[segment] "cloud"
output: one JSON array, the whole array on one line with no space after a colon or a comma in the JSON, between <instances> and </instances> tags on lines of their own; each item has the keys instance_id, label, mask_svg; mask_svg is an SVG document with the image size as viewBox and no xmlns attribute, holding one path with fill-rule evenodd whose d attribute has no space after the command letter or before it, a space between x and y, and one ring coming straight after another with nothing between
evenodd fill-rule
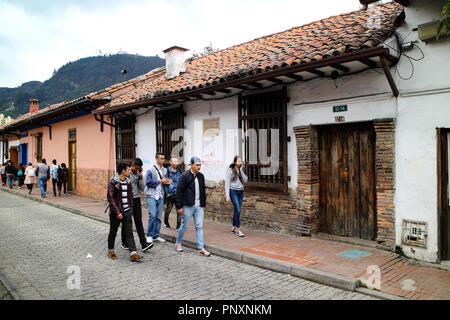
<instances>
[{"instance_id":1,"label":"cloud","mask_svg":"<svg viewBox=\"0 0 450 320\"><path fill-rule=\"evenodd\" d=\"M69 62L84 57L97 55L100 49L103 53L115 53L120 50L145 55L163 55L161 51L175 44L199 52L212 41L213 46L221 49L329 16L358 9L359 5L357 0L324 0L320 1L288 0L230 0L226 1L202 0L124 0L110 1L102 0L90 1L84 0L38 1L12 1L0 0L0 86L17 86L26 81L37 80L43 81L49 78L54 70Z\"/></svg>"}]
</instances>

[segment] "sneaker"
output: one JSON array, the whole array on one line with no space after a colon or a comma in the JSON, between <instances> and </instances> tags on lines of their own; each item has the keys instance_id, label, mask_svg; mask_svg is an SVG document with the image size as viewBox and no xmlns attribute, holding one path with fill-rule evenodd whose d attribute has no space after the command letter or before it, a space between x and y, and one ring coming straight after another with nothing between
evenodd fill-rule
<instances>
[{"instance_id":1,"label":"sneaker","mask_svg":"<svg viewBox=\"0 0 450 320\"><path fill-rule=\"evenodd\" d=\"M130 257L130 261L136 261L144 257L136 253L131 256Z\"/></svg>"},{"instance_id":2,"label":"sneaker","mask_svg":"<svg viewBox=\"0 0 450 320\"><path fill-rule=\"evenodd\" d=\"M170 224L165 224L165 228L167 229L171 229L171 228Z\"/></svg>"},{"instance_id":3,"label":"sneaker","mask_svg":"<svg viewBox=\"0 0 450 320\"><path fill-rule=\"evenodd\" d=\"M123 244L122 243L121 248L128 250L129 250L129 247L127 245Z\"/></svg>"},{"instance_id":4,"label":"sneaker","mask_svg":"<svg viewBox=\"0 0 450 320\"><path fill-rule=\"evenodd\" d=\"M108 257L112 259L117 259L117 257L114 252L115 251L112 251L108 252Z\"/></svg>"},{"instance_id":5,"label":"sneaker","mask_svg":"<svg viewBox=\"0 0 450 320\"><path fill-rule=\"evenodd\" d=\"M244 234L239 230L240 231L236 231L233 233L240 237L244 237Z\"/></svg>"},{"instance_id":6,"label":"sneaker","mask_svg":"<svg viewBox=\"0 0 450 320\"><path fill-rule=\"evenodd\" d=\"M203 255L207 257L208 257L212 254L210 253L203 248L204 249L199 249L198 252Z\"/></svg>"},{"instance_id":7,"label":"sneaker","mask_svg":"<svg viewBox=\"0 0 450 320\"><path fill-rule=\"evenodd\" d=\"M175 243L175 247L176 251L181 252L183 252L183 249L181 243Z\"/></svg>"},{"instance_id":8,"label":"sneaker","mask_svg":"<svg viewBox=\"0 0 450 320\"><path fill-rule=\"evenodd\" d=\"M142 251L145 252L149 249L153 247L154 243L153 242L151 243L146 243L146 244L142 246Z\"/></svg>"},{"instance_id":9,"label":"sneaker","mask_svg":"<svg viewBox=\"0 0 450 320\"><path fill-rule=\"evenodd\" d=\"M164 238L159 237L154 240L162 243L166 241L167 240L162 239Z\"/></svg>"},{"instance_id":10,"label":"sneaker","mask_svg":"<svg viewBox=\"0 0 450 320\"><path fill-rule=\"evenodd\" d=\"M147 243L153 243L153 240L151 236L147 236L146 239Z\"/></svg>"}]
</instances>

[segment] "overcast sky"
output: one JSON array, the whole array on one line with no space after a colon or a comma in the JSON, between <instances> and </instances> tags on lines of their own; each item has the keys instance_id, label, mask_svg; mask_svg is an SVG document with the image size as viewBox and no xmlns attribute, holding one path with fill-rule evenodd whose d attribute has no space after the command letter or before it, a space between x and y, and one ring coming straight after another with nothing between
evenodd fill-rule
<instances>
[{"instance_id":1,"label":"overcast sky","mask_svg":"<svg viewBox=\"0 0 450 320\"><path fill-rule=\"evenodd\" d=\"M44 81L51 77L53 70L69 62L85 57L122 51L133 54L163 56L162 50L174 45L181 46L196 51L200 51L211 42L213 47L222 49L266 35L278 32L333 15L358 10L360 6L358 0L230 0L223 1L209 0L41 0L0 0L0 87L15 87L32 80Z\"/></svg>"}]
</instances>

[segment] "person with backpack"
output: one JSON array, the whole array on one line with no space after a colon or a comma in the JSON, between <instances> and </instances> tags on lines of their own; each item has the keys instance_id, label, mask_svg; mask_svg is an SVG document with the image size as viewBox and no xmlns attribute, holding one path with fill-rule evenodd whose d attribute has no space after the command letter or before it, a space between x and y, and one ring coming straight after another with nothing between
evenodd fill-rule
<instances>
[{"instance_id":1,"label":"person with backpack","mask_svg":"<svg viewBox=\"0 0 450 320\"><path fill-rule=\"evenodd\" d=\"M56 159L51 160L53 164L50 168L50 174L52 178L52 182L53 192L55 197L57 196L56 189L57 191L58 179L58 175L57 173L59 168L59 164L58 166L57 163Z\"/></svg>"},{"instance_id":2,"label":"person with backpack","mask_svg":"<svg viewBox=\"0 0 450 320\"><path fill-rule=\"evenodd\" d=\"M154 240L160 242L165 242L165 240L160 237L161 217L163 209L165 194L164 185L171 183L170 179L166 178L167 170L163 165L165 160L165 155L158 151L155 156L156 163L146 174L146 185L144 190L148 207L149 214L147 230L147 242L151 244Z\"/></svg>"},{"instance_id":3,"label":"person with backpack","mask_svg":"<svg viewBox=\"0 0 450 320\"><path fill-rule=\"evenodd\" d=\"M169 222L169 216L173 206L175 203L175 199L178 181L180 176L182 172L178 165L178 158L173 157L169 160L170 165L167 169L167 178L173 181L170 184L166 186L166 191L165 189L167 195L166 200L166 208L164 218L164 223L166 228L169 229L171 228ZM177 214L177 220L176 231L180 228L182 216Z\"/></svg>"},{"instance_id":4,"label":"person with backpack","mask_svg":"<svg viewBox=\"0 0 450 320\"><path fill-rule=\"evenodd\" d=\"M61 163L57 171L57 179L58 195L61 196L61 190L63 187L63 191L64 195L66 195L66 191L68 179L68 175L69 173L65 163Z\"/></svg>"},{"instance_id":5,"label":"person with backpack","mask_svg":"<svg viewBox=\"0 0 450 320\"><path fill-rule=\"evenodd\" d=\"M35 170L33 167L31 162L30 162L25 170L25 179L24 183L27 185L28 193L31 194L33 187L33 186L36 182L36 179Z\"/></svg>"},{"instance_id":6,"label":"person with backpack","mask_svg":"<svg viewBox=\"0 0 450 320\"><path fill-rule=\"evenodd\" d=\"M204 247L203 232L203 225L204 209L206 206L206 198L205 179L202 173L199 172L201 168L201 160L197 157L192 157L190 161L190 169L182 173L178 183L176 197L176 203L177 213L182 216L182 223L178 231L177 237L175 245L175 250L179 252L183 251L181 244L184 234L188 227L191 219L194 219L196 234L198 245L198 253L207 257L211 255Z\"/></svg>"},{"instance_id":7,"label":"person with backpack","mask_svg":"<svg viewBox=\"0 0 450 320\"><path fill-rule=\"evenodd\" d=\"M25 171L22 164L19 164L18 171L17 169L17 174L18 188L21 189L23 184L24 184L24 180L25 176L24 175L24 171Z\"/></svg>"},{"instance_id":8,"label":"person with backpack","mask_svg":"<svg viewBox=\"0 0 450 320\"><path fill-rule=\"evenodd\" d=\"M243 200L244 192L244 185L248 180L248 179L242 167L243 167L242 160L239 156L235 156L226 173L225 185L226 201L227 204L233 203L234 208L234 212L232 226L232 232L236 235L240 237L244 236L240 229L240 216L241 208Z\"/></svg>"}]
</instances>

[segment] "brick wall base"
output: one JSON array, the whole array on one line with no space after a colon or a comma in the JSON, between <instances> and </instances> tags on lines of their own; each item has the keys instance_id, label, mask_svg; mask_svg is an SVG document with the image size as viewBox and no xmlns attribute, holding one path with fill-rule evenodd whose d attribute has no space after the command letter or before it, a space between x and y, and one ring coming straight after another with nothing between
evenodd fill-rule
<instances>
[{"instance_id":1,"label":"brick wall base","mask_svg":"<svg viewBox=\"0 0 450 320\"><path fill-rule=\"evenodd\" d=\"M80 196L92 198L102 200L106 200L107 186L109 181L113 175L113 170L95 169L77 169L76 194Z\"/></svg>"}]
</instances>

